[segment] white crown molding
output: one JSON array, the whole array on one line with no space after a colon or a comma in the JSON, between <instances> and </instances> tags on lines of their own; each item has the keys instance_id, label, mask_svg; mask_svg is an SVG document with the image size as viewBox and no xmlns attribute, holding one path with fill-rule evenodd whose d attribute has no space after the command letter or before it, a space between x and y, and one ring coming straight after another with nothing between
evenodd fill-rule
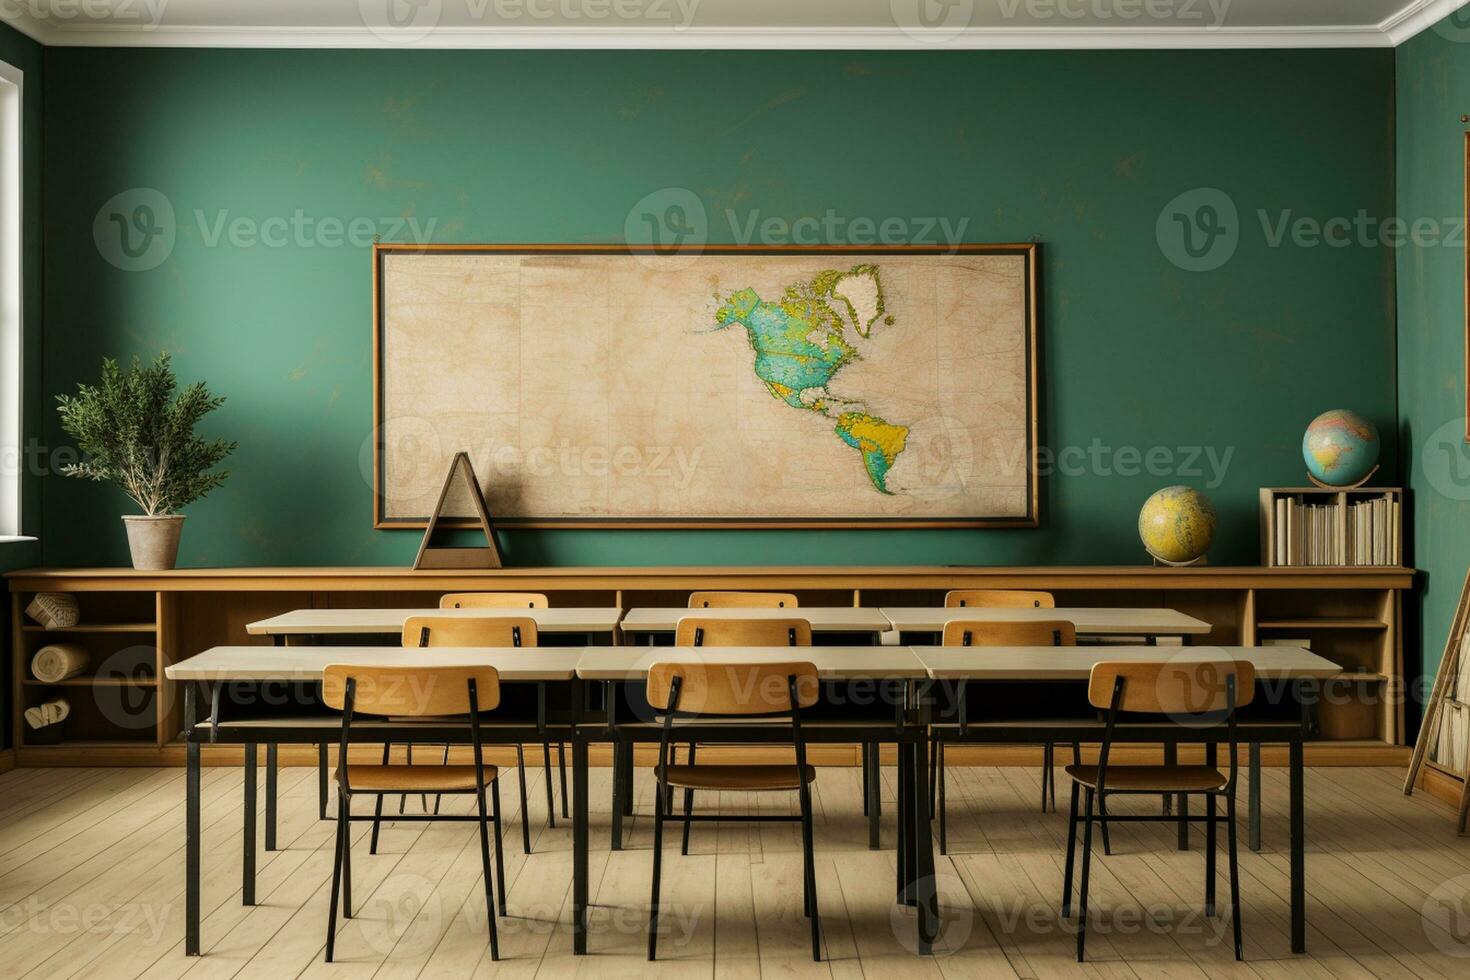
<instances>
[{"instance_id":1,"label":"white crown molding","mask_svg":"<svg viewBox=\"0 0 1470 980\"><path fill-rule=\"evenodd\" d=\"M1470 0L1410 0L1402 10L1374 26L1160 28L1140 27L1055 28L1037 27L974 28L926 36L921 31L898 28L817 27L795 28L669 27L513 27L489 26L439 27L421 37L395 37L363 27L292 27L80 25L34 17L25 5L0 15L1 20L46 46L109 47L469 49L812 50L956 50L1251 49L1392 47L1426 29Z\"/></svg>"},{"instance_id":2,"label":"white crown molding","mask_svg":"<svg viewBox=\"0 0 1470 980\"><path fill-rule=\"evenodd\" d=\"M1377 26L1388 38L1391 45L1395 46L1431 27L1440 20L1466 4L1469 0L1414 0L1398 13L1386 19Z\"/></svg>"}]
</instances>

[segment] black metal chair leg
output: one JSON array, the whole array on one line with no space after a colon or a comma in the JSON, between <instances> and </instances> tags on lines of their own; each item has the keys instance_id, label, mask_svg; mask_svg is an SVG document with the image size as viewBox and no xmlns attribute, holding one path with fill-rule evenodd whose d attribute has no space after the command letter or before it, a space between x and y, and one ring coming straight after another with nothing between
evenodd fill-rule
<instances>
[{"instance_id":1,"label":"black metal chair leg","mask_svg":"<svg viewBox=\"0 0 1470 980\"><path fill-rule=\"evenodd\" d=\"M342 851L342 906L344 919L351 919L353 915L353 906L351 881L350 796L344 793L341 809L342 821L348 832L343 838Z\"/></svg>"},{"instance_id":2,"label":"black metal chair leg","mask_svg":"<svg viewBox=\"0 0 1470 980\"><path fill-rule=\"evenodd\" d=\"M1078 962L1084 962L1085 938L1088 910L1088 891L1090 872L1093 817L1094 790L1089 788L1086 792L1084 833L1082 851L1081 878L1080 882L1076 955Z\"/></svg>"},{"instance_id":3,"label":"black metal chair leg","mask_svg":"<svg viewBox=\"0 0 1470 980\"><path fill-rule=\"evenodd\" d=\"M1107 816L1106 806L1104 798L1098 797L1099 824L1103 846L1105 855L1112 855L1111 849L1109 823ZM1052 804L1055 805L1055 799Z\"/></svg>"},{"instance_id":4,"label":"black metal chair leg","mask_svg":"<svg viewBox=\"0 0 1470 980\"><path fill-rule=\"evenodd\" d=\"M940 774L939 752L942 741L938 733L933 733L930 738L930 767L928 775L928 800L929 808L928 812L931 820L937 815L938 805L938 785Z\"/></svg>"},{"instance_id":5,"label":"black metal chair leg","mask_svg":"<svg viewBox=\"0 0 1470 980\"><path fill-rule=\"evenodd\" d=\"M656 786L655 805L652 877L647 955L649 961L655 961L658 929L661 872L662 838L665 794L663 786Z\"/></svg>"},{"instance_id":6,"label":"black metal chair leg","mask_svg":"<svg viewBox=\"0 0 1470 980\"><path fill-rule=\"evenodd\" d=\"M319 743L318 748L318 770L319 819L327 820L328 780L328 747L326 743Z\"/></svg>"},{"instance_id":7,"label":"black metal chair leg","mask_svg":"<svg viewBox=\"0 0 1470 980\"><path fill-rule=\"evenodd\" d=\"M569 800L566 763L566 746L564 742L558 742L558 765L560 781L562 817L570 821L568 798Z\"/></svg>"},{"instance_id":8,"label":"black metal chair leg","mask_svg":"<svg viewBox=\"0 0 1470 980\"><path fill-rule=\"evenodd\" d=\"M945 742L941 739L938 743L938 770L937 805L939 820L939 842L941 854L947 854L947 772L944 759Z\"/></svg>"},{"instance_id":9,"label":"black metal chair leg","mask_svg":"<svg viewBox=\"0 0 1470 980\"><path fill-rule=\"evenodd\" d=\"M480 786L476 794L479 818L477 822L481 847L482 866L492 962L499 960L497 925L496 920L497 916L490 858L487 822L488 817L484 787Z\"/></svg>"},{"instance_id":10,"label":"black metal chair leg","mask_svg":"<svg viewBox=\"0 0 1470 980\"><path fill-rule=\"evenodd\" d=\"M529 829L529 820L528 799L523 746L519 744L515 745L517 756L517 768L520 798L522 835L523 839L523 853L527 855L531 854L532 850Z\"/></svg>"},{"instance_id":11,"label":"black metal chair leg","mask_svg":"<svg viewBox=\"0 0 1470 980\"><path fill-rule=\"evenodd\" d=\"M349 826L348 821L342 818L342 805L339 801L339 814L333 865L332 884L329 903L329 920L326 941L325 961L329 963L333 961L335 942L335 930L341 884L342 855Z\"/></svg>"},{"instance_id":12,"label":"black metal chair leg","mask_svg":"<svg viewBox=\"0 0 1470 980\"><path fill-rule=\"evenodd\" d=\"M801 800L803 844L807 902L810 921L812 956L814 962L820 962L820 921L815 874L812 810L809 790L804 787L799 794Z\"/></svg>"},{"instance_id":13,"label":"black metal chair leg","mask_svg":"<svg viewBox=\"0 0 1470 980\"><path fill-rule=\"evenodd\" d=\"M1206 854L1205 915L1212 918L1216 913L1216 847L1217 843L1215 794L1208 793L1203 795L1206 806Z\"/></svg>"},{"instance_id":14,"label":"black metal chair leg","mask_svg":"<svg viewBox=\"0 0 1470 980\"><path fill-rule=\"evenodd\" d=\"M1231 893L1234 945L1235 959L1243 960L1241 910L1240 906L1235 806L1235 800L1233 794L1226 795L1229 876Z\"/></svg>"},{"instance_id":15,"label":"black metal chair leg","mask_svg":"<svg viewBox=\"0 0 1470 980\"><path fill-rule=\"evenodd\" d=\"M376 799L370 842L370 854L376 854L378 845L384 794L378 793ZM383 749L382 764L387 766L389 759L389 745L385 744Z\"/></svg>"},{"instance_id":16,"label":"black metal chair leg","mask_svg":"<svg viewBox=\"0 0 1470 980\"><path fill-rule=\"evenodd\" d=\"M687 856L692 822L691 818L693 807L693 790L685 789L683 802L684 822L682 837L681 854ZM691 743L689 750L689 764L693 765L695 760L696 746Z\"/></svg>"},{"instance_id":17,"label":"black metal chair leg","mask_svg":"<svg viewBox=\"0 0 1470 980\"><path fill-rule=\"evenodd\" d=\"M1044 813L1048 811L1048 786L1053 787L1052 794L1054 798L1053 766L1054 758L1053 753L1054 749L1053 743L1047 742L1043 744L1043 761L1041 779L1041 811Z\"/></svg>"},{"instance_id":18,"label":"black metal chair leg","mask_svg":"<svg viewBox=\"0 0 1470 980\"><path fill-rule=\"evenodd\" d=\"M450 747L447 743L443 748L442 765L449 765ZM436 793L433 812L436 816L440 813L440 809L442 796Z\"/></svg>"},{"instance_id":19,"label":"black metal chair leg","mask_svg":"<svg viewBox=\"0 0 1470 980\"><path fill-rule=\"evenodd\" d=\"M493 814L493 822L495 837L495 866L497 889L500 911L502 915L507 914L507 905L504 872L502 809L499 787L500 783L498 778L491 782Z\"/></svg>"},{"instance_id":20,"label":"black metal chair leg","mask_svg":"<svg viewBox=\"0 0 1470 980\"><path fill-rule=\"evenodd\" d=\"M861 742L860 747L861 788L862 802L862 813L865 817L869 815L869 787L868 783L869 773L869 742Z\"/></svg>"},{"instance_id":21,"label":"black metal chair leg","mask_svg":"<svg viewBox=\"0 0 1470 980\"><path fill-rule=\"evenodd\" d=\"M548 810L548 827L555 828L555 805L552 778L552 772L550 746L549 742L542 742L546 798Z\"/></svg>"},{"instance_id":22,"label":"black metal chair leg","mask_svg":"<svg viewBox=\"0 0 1470 980\"><path fill-rule=\"evenodd\" d=\"M1064 892L1061 908L1061 916L1064 920L1070 915L1077 832L1079 787L1077 783L1073 781L1070 797L1070 805L1068 827L1067 850L1065 863Z\"/></svg>"}]
</instances>

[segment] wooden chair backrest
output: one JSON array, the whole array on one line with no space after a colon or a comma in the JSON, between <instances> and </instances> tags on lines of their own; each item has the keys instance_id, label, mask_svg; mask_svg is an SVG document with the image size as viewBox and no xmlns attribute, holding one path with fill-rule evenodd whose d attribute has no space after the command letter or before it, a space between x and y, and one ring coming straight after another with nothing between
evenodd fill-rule
<instances>
[{"instance_id":1,"label":"wooden chair backrest","mask_svg":"<svg viewBox=\"0 0 1470 980\"><path fill-rule=\"evenodd\" d=\"M537 645L536 621L529 617L492 616L478 617L454 617L429 615L410 616L405 620L401 640L402 647L463 647L478 646L509 647L513 646L532 647Z\"/></svg>"},{"instance_id":2,"label":"wooden chair backrest","mask_svg":"<svg viewBox=\"0 0 1470 980\"><path fill-rule=\"evenodd\" d=\"M743 619L712 617L686 616L679 620L676 627L675 646L811 646L812 634L810 621L795 618Z\"/></svg>"},{"instance_id":3,"label":"wooden chair backrest","mask_svg":"<svg viewBox=\"0 0 1470 980\"><path fill-rule=\"evenodd\" d=\"M1237 707L1249 704L1254 699L1255 681L1253 664L1247 661L1206 660L1202 661L1171 660L1148 662L1099 662L1092 667L1089 684L1089 701L1095 708L1106 709L1112 705L1115 682L1121 678L1124 685L1118 706L1121 711L1158 714L1199 714L1222 711L1228 709L1227 678L1235 677L1235 703Z\"/></svg>"},{"instance_id":4,"label":"wooden chair backrest","mask_svg":"<svg viewBox=\"0 0 1470 980\"><path fill-rule=\"evenodd\" d=\"M687 608L798 608L798 596L788 593L729 591L697 591L690 594Z\"/></svg>"},{"instance_id":5,"label":"wooden chair backrest","mask_svg":"<svg viewBox=\"0 0 1470 980\"><path fill-rule=\"evenodd\" d=\"M540 593L499 592L463 592L444 594L440 599L439 608L533 608L542 609L550 607L547 595Z\"/></svg>"},{"instance_id":6,"label":"wooden chair backrest","mask_svg":"<svg viewBox=\"0 0 1470 980\"><path fill-rule=\"evenodd\" d=\"M477 707L482 712L498 707L500 699L500 687L497 669L489 666L390 667L331 664L323 672L322 697L328 707L344 710L348 677L354 680L353 712L387 716L430 717L462 715L471 711L468 682L475 680Z\"/></svg>"},{"instance_id":7,"label":"wooden chair backrest","mask_svg":"<svg viewBox=\"0 0 1470 980\"><path fill-rule=\"evenodd\" d=\"M1066 620L1021 622L1003 622L952 620L945 625L941 642L946 646L1076 646L1075 624Z\"/></svg>"},{"instance_id":8,"label":"wooden chair backrest","mask_svg":"<svg viewBox=\"0 0 1470 980\"><path fill-rule=\"evenodd\" d=\"M1008 590L950 590L945 597L945 607L958 607L997 608L1006 607L1055 608L1055 599L1051 593L1040 591Z\"/></svg>"},{"instance_id":9,"label":"wooden chair backrest","mask_svg":"<svg viewBox=\"0 0 1470 980\"><path fill-rule=\"evenodd\" d=\"M790 712L793 708L788 679L795 676L798 707L805 708L814 705L819 698L820 684L815 666L811 662L793 661L778 663L717 663L689 664L662 662L652 665L648 671L646 693L650 706L660 710L669 709L675 677L681 679L676 709L680 713L729 715L764 715Z\"/></svg>"}]
</instances>

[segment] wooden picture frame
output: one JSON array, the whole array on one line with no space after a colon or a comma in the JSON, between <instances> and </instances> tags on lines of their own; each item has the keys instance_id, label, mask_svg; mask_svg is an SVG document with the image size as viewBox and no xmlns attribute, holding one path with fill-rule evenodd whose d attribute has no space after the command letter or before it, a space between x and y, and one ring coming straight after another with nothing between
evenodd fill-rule
<instances>
[{"instance_id":1,"label":"wooden picture frame","mask_svg":"<svg viewBox=\"0 0 1470 980\"><path fill-rule=\"evenodd\" d=\"M701 256L839 256L850 260L862 256L948 256L959 255L1016 256L1022 260L1023 279L1025 479L1024 512L1016 516L870 517L849 518L805 517L754 518L740 517L649 517L507 516L502 509L495 522L502 527L551 528L814 528L1034 528L1040 525L1039 452L1039 243L1018 244L757 246L705 245L697 252ZM373 525L375 529L422 529L427 519L389 516L385 508L385 278L385 261L393 255L501 253L540 256L669 256L689 261L689 250L663 246L552 244L415 244L379 242L373 247ZM440 518L439 527L477 527L473 518Z\"/></svg>"},{"instance_id":2,"label":"wooden picture frame","mask_svg":"<svg viewBox=\"0 0 1470 980\"><path fill-rule=\"evenodd\" d=\"M1470 443L1470 241L1464 241L1465 229L1470 227L1470 130L1463 132L1463 176L1462 201L1465 223L1462 227L1462 263L1464 331L1464 373L1462 379L1465 391L1466 426L1465 441Z\"/></svg>"},{"instance_id":3,"label":"wooden picture frame","mask_svg":"<svg viewBox=\"0 0 1470 980\"><path fill-rule=\"evenodd\" d=\"M1406 795L1412 794L1424 766L1429 764L1443 774L1460 781L1460 790L1456 816L1457 832L1464 835L1470 815L1470 689L1470 662L1466 661L1466 634L1470 627L1470 572L1467 572L1456 607L1413 751L1403 790ZM1460 759L1458 767L1444 758ZM1451 714L1451 724L1445 725L1447 711Z\"/></svg>"}]
</instances>

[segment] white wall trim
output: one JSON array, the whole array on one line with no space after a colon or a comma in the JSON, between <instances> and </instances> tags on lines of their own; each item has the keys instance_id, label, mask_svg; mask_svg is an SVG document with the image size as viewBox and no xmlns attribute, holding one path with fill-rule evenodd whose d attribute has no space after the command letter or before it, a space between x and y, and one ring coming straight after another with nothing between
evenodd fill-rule
<instances>
[{"instance_id":1,"label":"white wall trim","mask_svg":"<svg viewBox=\"0 0 1470 980\"><path fill-rule=\"evenodd\" d=\"M83 47L362 48L405 49L690 49L883 50L1200 49L1392 47L1423 31L1470 0L1408 0L1403 8L1378 24L1272 28L1248 27L1182 28L1158 27L976 27L929 37L897 27L734 28L730 27L511 27L484 25L437 28L421 39L387 37L364 26L287 28L283 27L84 24L34 17L23 4L0 15L0 20L47 46Z\"/></svg>"}]
</instances>

